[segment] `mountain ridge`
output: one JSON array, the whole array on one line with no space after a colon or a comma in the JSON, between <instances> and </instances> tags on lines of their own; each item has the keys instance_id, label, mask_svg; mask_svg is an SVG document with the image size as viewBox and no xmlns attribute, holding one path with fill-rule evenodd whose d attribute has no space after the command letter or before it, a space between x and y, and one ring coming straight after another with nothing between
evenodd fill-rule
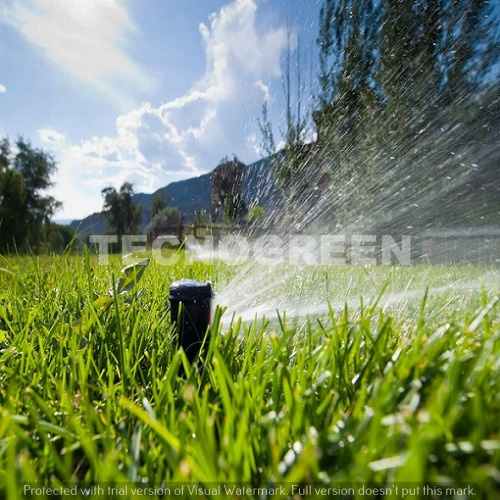
<instances>
[{"instance_id":1,"label":"mountain ridge","mask_svg":"<svg viewBox=\"0 0 500 500\"><path fill-rule=\"evenodd\" d=\"M172 182L158 189L152 193L135 193L133 199L141 207L142 219L140 228L143 232L151 219L149 209L153 196L159 195L168 201L168 205L179 209L183 215L185 221L193 220L196 211L210 209L210 197L211 189L210 178L213 170L199 176ZM271 157L266 157L246 166L247 172L245 177L243 197L248 207L251 208L258 204L267 212L278 208L283 205L282 197L277 187L272 174ZM93 213L82 219L71 221L70 226L74 228L81 238L91 234L105 234L108 230L107 221L102 211Z\"/></svg>"}]
</instances>

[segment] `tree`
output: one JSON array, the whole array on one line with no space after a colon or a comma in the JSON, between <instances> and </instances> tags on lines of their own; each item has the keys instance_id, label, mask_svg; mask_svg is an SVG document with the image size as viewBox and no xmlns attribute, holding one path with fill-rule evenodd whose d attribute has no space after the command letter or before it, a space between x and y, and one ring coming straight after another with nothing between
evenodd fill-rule
<instances>
[{"instance_id":1,"label":"tree","mask_svg":"<svg viewBox=\"0 0 500 500\"><path fill-rule=\"evenodd\" d=\"M48 220L62 204L51 197L40 193L53 185L50 178L56 169L56 163L52 154L39 149L32 148L29 142L25 142L23 138L19 138L16 142L17 153L14 159L14 167L23 177L26 191L25 210L25 218L28 228L28 233L32 232L34 236L38 234L38 231L42 224Z\"/></svg>"},{"instance_id":2,"label":"tree","mask_svg":"<svg viewBox=\"0 0 500 500\"><path fill-rule=\"evenodd\" d=\"M500 50L498 27L498 8L495 12L494 2L487 0L455 0L446 3L444 26L445 35L442 47L442 59L446 77L446 83L445 90L448 104L459 98L464 91L476 93L479 87L484 87L492 68L498 73L498 61Z\"/></svg>"},{"instance_id":3,"label":"tree","mask_svg":"<svg viewBox=\"0 0 500 500\"><path fill-rule=\"evenodd\" d=\"M150 205L150 215L151 219L157 214L167 207L168 203L167 200L172 197L166 193L155 193L152 197Z\"/></svg>"},{"instance_id":4,"label":"tree","mask_svg":"<svg viewBox=\"0 0 500 500\"><path fill-rule=\"evenodd\" d=\"M21 244L25 237L23 225L19 223L19 216L23 213L26 196L24 180L21 173L11 167L11 151L10 144L7 138L3 138L0 144L0 240L1 250L5 250L11 245Z\"/></svg>"},{"instance_id":5,"label":"tree","mask_svg":"<svg viewBox=\"0 0 500 500\"><path fill-rule=\"evenodd\" d=\"M44 227L61 204L52 197L42 193L52 185L51 176L56 171L56 163L52 154L40 149L34 148L21 137L15 142L15 149L13 153L9 140L5 137L0 143L0 249L4 251L13 246L22 249L26 244L36 251L39 245L45 241Z\"/></svg>"},{"instance_id":6,"label":"tree","mask_svg":"<svg viewBox=\"0 0 500 500\"><path fill-rule=\"evenodd\" d=\"M493 28L494 18L491 3L486 0L421 1L407 0L395 4L387 0L381 3L383 9L380 50L380 66L377 78L382 92L384 104L379 123L379 148L385 157L397 159L391 167L384 170L388 178L406 180L404 188L392 194L393 206L414 205L415 209L411 211L411 226L440 223L450 225L471 216L465 214L473 210L477 213L488 212L492 206L485 207L479 212L474 200L482 191L479 187L473 197L470 192L478 177L472 164L479 164L478 168L488 169L488 163L495 162L493 155L482 164L478 158L485 158L485 143L496 140L490 120L492 102L487 101L485 92L492 79L487 73L499 67L498 30ZM408 214L399 209L392 220L392 225L406 225ZM432 185L435 207L422 203L422 195ZM455 210L459 202L463 205L460 210ZM390 137L391 141L383 141L383 137Z\"/></svg>"},{"instance_id":7,"label":"tree","mask_svg":"<svg viewBox=\"0 0 500 500\"><path fill-rule=\"evenodd\" d=\"M260 205L256 204L248 213L247 220L250 229L254 229L259 227L264 222L266 214L264 209Z\"/></svg>"},{"instance_id":8,"label":"tree","mask_svg":"<svg viewBox=\"0 0 500 500\"><path fill-rule=\"evenodd\" d=\"M241 193L237 193L232 196L227 196L224 205L224 211L227 222L237 224L241 224L245 221L248 210L245 202Z\"/></svg>"},{"instance_id":9,"label":"tree","mask_svg":"<svg viewBox=\"0 0 500 500\"><path fill-rule=\"evenodd\" d=\"M211 174L211 216L212 222L216 222L219 213L222 211L225 217L232 223L239 223L246 217L246 206L243 197L244 180L246 173L246 166L235 157L232 160L224 159L221 162Z\"/></svg>"},{"instance_id":10,"label":"tree","mask_svg":"<svg viewBox=\"0 0 500 500\"><path fill-rule=\"evenodd\" d=\"M377 224L373 215L384 206L384 218L394 230L397 221L401 227L430 224L439 214L449 220L459 215L451 212L456 203L450 203L454 198L464 200L477 177L471 165L491 150L483 146L494 142L494 102L486 98L493 83L498 81L499 56L498 31L493 28L497 14L488 0L380 0L324 0L320 15L319 50L319 92L314 118L318 131L318 144L323 164L328 167L332 194L328 209L346 226L361 219ZM441 204L439 208L429 206L431 199ZM482 168L488 170L493 154Z\"/></svg>"},{"instance_id":11,"label":"tree","mask_svg":"<svg viewBox=\"0 0 500 500\"><path fill-rule=\"evenodd\" d=\"M381 4L380 42L377 50L380 63L376 77L385 105L385 115L387 126L382 134L405 132L408 139L415 131L419 132L426 123L437 118L451 107L461 106L470 97L477 97L488 81L488 73L497 66L499 53L498 32L495 28L496 16L490 0L450 0L444 1L422 0L402 0L398 2L384 0Z\"/></svg>"},{"instance_id":12,"label":"tree","mask_svg":"<svg viewBox=\"0 0 500 500\"><path fill-rule=\"evenodd\" d=\"M269 118L267 101L262 105L262 115L258 122L262 137L262 150L271 157L272 170L274 179L285 201L286 219L283 224L288 225L317 198L318 185L323 186L324 172L307 140L308 132L311 126L311 108L304 106L304 95L308 87L311 91L313 86L312 75L308 83L303 75L304 60L301 43L300 35L298 35L296 48L292 49L290 39L290 31L287 29L287 49L282 61L281 73L285 103L285 129L281 131L281 137L284 144L281 150L277 151L271 122Z\"/></svg>"},{"instance_id":13,"label":"tree","mask_svg":"<svg viewBox=\"0 0 500 500\"><path fill-rule=\"evenodd\" d=\"M164 234L168 234L177 236L179 234L182 223L182 214L176 207L166 207L156 214L152 219L146 228L146 232L149 242L152 243L157 236Z\"/></svg>"},{"instance_id":14,"label":"tree","mask_svg":"<svg viewBox=\"0 0 500 500\"><path fill-rule=\"evenodd\" d=\"M75 248L77 245L77 241L75 235L75 231L71 226L50 223L46 227L47 238L46 238L48 250L56 253L60 253L69 248Z\"/></svg>"},{"instance_id":15,"label":"tree","mask_svg":"<svg viewBox=\"0 0 500 500\"><path fill-rule=\"evenodd\" d=\"M0 171L3 172L8 168L9 164L9 158L11 154L10 148L10 144L8 138L4 137L0 142Z\"/></svg>"},{"instance_id":16,"label":"tree","mask_svg":"<svg viewBox=\"0 0 500 500\"><path fill-rule=\"evenodd\" d=\"M337 161L341 161L346 150L342 147L366 136L366 112L376 107L377 103L375 76L377 65L376 51L378 42L377 28L379 23L380 12L375 7L373 0L326 0L320 11L320 28L318 40L319 49L320 91L314 118L318 128L319 140L336 147Z\"/></svg>"},{"instance_id":17,"label":"tree","mask_svg":"<svg viewBox=\"0 0 500 500\"><path fill-rule=\"evenodd\" d=\"M141 209L133 200L134 193L132 184L126 181L121 187L119 191L112 187L108 187L102 190L102 194L104 199L103 211L110 227L117 235L133 234L139 232L138 227L141 221L142 217Z\"/></svg>"}]
</instances>

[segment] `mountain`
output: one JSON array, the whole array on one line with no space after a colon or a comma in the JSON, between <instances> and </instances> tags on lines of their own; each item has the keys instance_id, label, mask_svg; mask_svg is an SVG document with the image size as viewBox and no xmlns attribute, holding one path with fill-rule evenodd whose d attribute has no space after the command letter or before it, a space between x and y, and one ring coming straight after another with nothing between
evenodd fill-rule
<instances>
[{"instance_id":1,"label":"mountain","mask_svg":"<svg viewBox=\"0 0 500 500\"><path fill-rule=\"evenodd\" d=\"M210 210L210 203L211 185L210 180L211 172L197 177L171 183L150 194L144 193L138 193L134 195L134 201L141 207L142 213L141 231L145 229L150 220L149 209L152 197L157 194L168 200L168 204L179 209L183 215L185 222L193 219L197 210ZM246 204L250 209L258 203L268 213L283 206L282 197L276 186L272 173L271 159L268 157L248 165L243 194ZM74 220L71 225L83 239L90 234L105 234L107 230L107 223L102 213L94 213L81 220Z\"/></svg>"}]
</instances>

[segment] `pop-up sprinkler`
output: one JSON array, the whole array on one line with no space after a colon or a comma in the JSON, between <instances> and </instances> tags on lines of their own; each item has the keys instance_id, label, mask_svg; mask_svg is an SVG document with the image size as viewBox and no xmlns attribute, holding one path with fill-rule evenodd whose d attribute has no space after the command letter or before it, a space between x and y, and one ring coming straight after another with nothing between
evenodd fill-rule
<instances>
[{"instance_id":1,"label":"pop-up sprinkler","mask_svg":"<svg viewBox=\"0 0 500 500\"><path fill-rule=\"evenodd\" d=\"M171 284L169 297L171 310L171 320L175 322L179 345L182 346L187 358L191 363L196 358L200 351L211 320L211 312L212 288L210 282L204 283L189 279L182 279ZM208 345L208 338L205 344Z\"/></svg>"}]
</instances>

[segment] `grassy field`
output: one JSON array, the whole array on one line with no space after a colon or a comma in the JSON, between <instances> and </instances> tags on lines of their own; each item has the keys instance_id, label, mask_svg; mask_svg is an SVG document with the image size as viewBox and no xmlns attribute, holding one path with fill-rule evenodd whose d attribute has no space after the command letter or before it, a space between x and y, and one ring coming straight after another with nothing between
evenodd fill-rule
<instances>
[{"instance_id":1,"label":"grassy field","mask_svg":"<svg viewBox=\"0 0 500 500\"><path fill-rule=\"evenodd\" d=\"M188 365L183 352L176 350L167 301L169 284L180 276L213 281L216 291L238 282L238 268L218 263L164 266L151 262L139 283L124 297L109 297L108 291L120 274L121 262L114 258L109 266L98 266L95 256L40 257L12 257L0 259L0 496L20 499L27 483L45 484L145 482L158 485L197 483L208 488L218 483L245 482L254 487L273 487L284 483L289 496L293 485L329 485L345 482L389 484L476 482L483 497L494 497L500 483L499 388L500 307L497 288L478 284L486 274L490 283L498 277L498 271L469 268L375 268L371 271L349 268L315 268L300 275L300 282L315 284L316 295L337 304L299 321L282 314L272 321L258 319L249 323L221 321L221 309L216 311L211 330L209 351L197 370ZM418 290L435 287L434 293L383 305L383 299L339 305L346 296L404 293L410 280ZM477 284L476 289L445 289L447 284L460 278ZM287 287L296 288L291 276L273 293L285 295ZM183 497L196 497L192 491L184 490ZM308 305L310 294L300 299Z\"/></svg>"}]
</instances>

